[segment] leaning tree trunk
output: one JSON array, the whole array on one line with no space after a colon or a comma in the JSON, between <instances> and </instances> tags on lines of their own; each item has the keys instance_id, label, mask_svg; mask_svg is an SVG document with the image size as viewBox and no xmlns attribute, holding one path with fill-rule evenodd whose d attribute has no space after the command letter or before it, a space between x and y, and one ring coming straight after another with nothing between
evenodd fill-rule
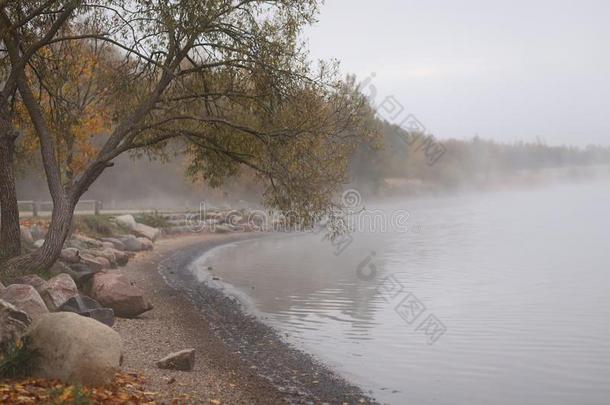
<instances>
[{"instance_id":1,"label":"leaning tree trunk","mask_svg":"<svg viewBox=\"0 0 610 405\"><path fill-rule=\"evenodd\" d=\"M17 200L13 162L14 160L14 145L16 137L12 125L5 118L0 118L0 257L5 258L11 258L17 256L21 253L19 217L19 212Z\"/></svg>"},{"instance_id":2,"label":"leaning tree trunk","mask_svg":"<svg viewBox=\"0 0 610 405\"><path fill-rule=\"evenodd\" d=\"M14 258L9 260L2 265L6 268L0 274L0 278L9 282L20 275L32 273L39 273L48 270L55 262L59 257L65 241L69 234L74 214L75 204L63 199L54 202L54 204L51 221L44 243L41 248L31 253Z\"/></svg>"}]
</instances>

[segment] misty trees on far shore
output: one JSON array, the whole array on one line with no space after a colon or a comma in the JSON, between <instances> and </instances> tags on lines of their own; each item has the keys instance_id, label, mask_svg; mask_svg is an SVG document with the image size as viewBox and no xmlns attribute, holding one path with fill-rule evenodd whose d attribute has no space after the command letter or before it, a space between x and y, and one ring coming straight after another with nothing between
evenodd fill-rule
<instances>
[{"instance_id":1,"label":"misty trees on far shore","mask_svg":"<svg viewBox=\"0 0 610 405\"><path fill-rule=\"evenodd\" d=\"M191 0L163 1L46 1L0 2L0 69L2 89L0 104L0 181L2 228L0 243L5 259L0 277L6 279L21 273L46 269L56 260L69 233L76 203L119 154L146 153L163 155L170 142L190 158L189 175L201 175L216 185L242 165L254 170L266 188L265 199L268 204L315 220L333 207L333 195L345 181L349 157L364 131L358 130L365 102L352 83L339 80L334 65L324 65L314 69L306 59L306 51L298 41L299 30L314 20L318 5L316 0L213 0L205 2ZM49 234L40 250L21 255L14 172L15 146L40 155L53 205Z\"/></svg>"}]
</instances>

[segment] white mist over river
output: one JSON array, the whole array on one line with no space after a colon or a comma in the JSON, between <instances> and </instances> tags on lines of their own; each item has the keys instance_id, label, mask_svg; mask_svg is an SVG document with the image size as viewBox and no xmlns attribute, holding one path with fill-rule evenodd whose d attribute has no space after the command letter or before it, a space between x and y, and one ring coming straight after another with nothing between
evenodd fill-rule
<instances>
[{"instance_id":1,"label":"white mist over river","mask_svg":"<svg viewBox=\"0 0 610 405\"><path fill-rule=\"evenodd\" d=\"M373 394L383 404L608 404L610 391L610 181L553 186L538 190L489 193L433 199L417 199L381 204L365 204L367 209L383 209L388 215L400 209L410 212L409 231L361 232L353 234L353 242L337 256L335 248L319 234L285 234L217 248L197 262L201 278L207 278L207 269L248 296L257 313L291 342L309 352Z\"/></svg>"}]
</instances>

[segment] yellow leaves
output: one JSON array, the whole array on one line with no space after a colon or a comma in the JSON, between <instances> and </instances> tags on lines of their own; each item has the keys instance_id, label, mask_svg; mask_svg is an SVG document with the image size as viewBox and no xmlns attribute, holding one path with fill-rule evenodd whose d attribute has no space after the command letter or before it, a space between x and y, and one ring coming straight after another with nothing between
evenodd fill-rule
<instances>
[{"instance_id":1,"label":"yellow leaves","mask_svg":"<svg viewBox=\"0 0 610 405\"><path fill-rule=\"evenodd\" d=\"M80 403L114 405L131 404L135 405L144 404L155 404L154 393L144 391L143 386L144 381L136 375L119 373L111 384L105 387L91 388L65 384L55 380L32 379L0 381L0 404L12 404L19 405L44 403L66 405Z\"/></svg>"}]
</instances>

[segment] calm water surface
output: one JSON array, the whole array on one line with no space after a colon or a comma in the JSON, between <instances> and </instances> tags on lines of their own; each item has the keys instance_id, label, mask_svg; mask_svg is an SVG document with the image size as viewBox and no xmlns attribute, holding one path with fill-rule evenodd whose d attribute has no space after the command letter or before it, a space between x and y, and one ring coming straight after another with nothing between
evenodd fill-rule
<instances>
[{"instance_id":1,"label":"calm water surface","mask_svg":"<svg viewBox=\"0 0 610 405\"><path fill-rule=\"evenodd\" d=\"M410 211L410 231L360 232L353 235L354 241L340 254L319 235L285 235L218 248L198 260L200 278L208 278L207 267L246 296L263 319L287 335L289 340L325 361L350 380L369 390L383 404L610 404L610 182L560 186L534 191L490 193L438 199L423 199L364 205L390 213L398 209ZM447 330L431 345L426 327L417 329L432 314ZM406 313L400 303L406 297L409 304L416 298L425 308L411 305ZM370 281L358 276L359 265L367 276L372 268L378 271ZM400 293L394 296L389 288L391 279ZM397 305L405 319L396 311Z\"/></svg>"}]
</instances>

